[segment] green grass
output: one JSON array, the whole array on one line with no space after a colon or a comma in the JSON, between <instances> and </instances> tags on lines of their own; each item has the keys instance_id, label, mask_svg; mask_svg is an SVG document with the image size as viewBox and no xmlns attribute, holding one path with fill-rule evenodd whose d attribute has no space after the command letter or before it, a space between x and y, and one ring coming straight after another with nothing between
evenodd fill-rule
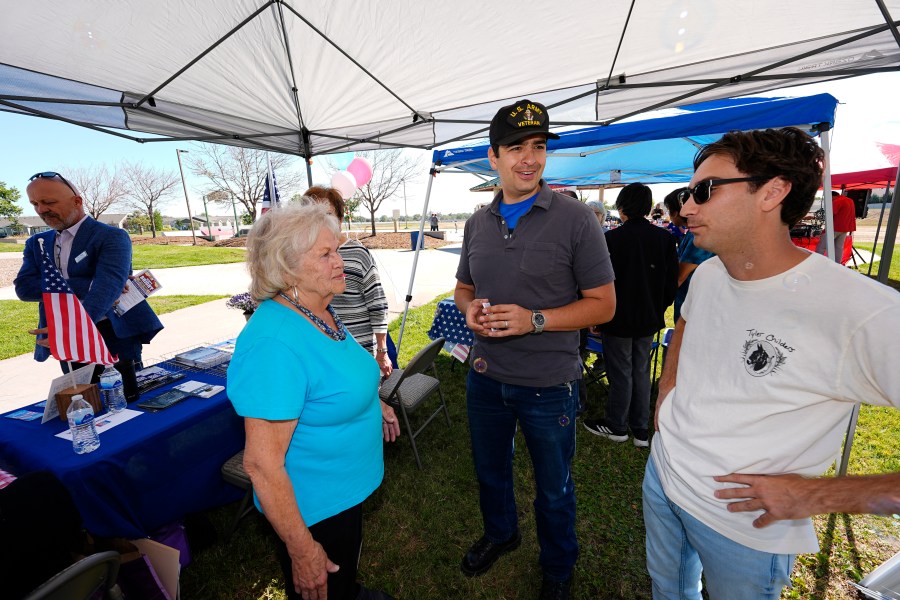
<instances>
[{"instance_id":1,"label":"green grass","mask_svg":"<svg viewBox=\"0 0 900 600\"><path fill-rule=\"evenodd\" d=\"M0 360L23 354L32 352L34 348L34 336L27 331L37 327L38 322L37 307L36 303L28 303L17 300L0 300L0 352Z\"/></svg>"},{"instance_id":2,"label":"green grass","mask_svg":"<svg viewBox=\"0 0 900 600\"><path fill-rule=\"evenodd\" d=\"M891 258L891 262L887 284L888 285L900 291L900 244L895 243ZM870 243L855 243L854 246L872 252L873 245ZM879 272L880 261L876 261L872 266L871 272L874 279ZM869 272L869 264L861 265L858 270L864 274ZM883 243L878 243L878 252L879 256L883 250ZM852 260L847 263L853 265Z\"/></svg>"},{"instance_id":3,"label":"green grass","mask_svg":"<svg viewBox=\"0 0 900 600\"><path fill-rule=\"evenodd\" d=\"M157 315L161 315L192 306L228 297L227 295L173 295L171 296L155 296L151 297L147 300Z\"/></svg>"},{"instance_id":4,"label":"green grass","mask_svg":"<svg viewBox=\"0 0 900 600\"><path fill-rule=\"evenodd\" d=\"M135 245L133 249L133 266L135 270L150 268L166 268L243 262L246 258L246 253L244 249L238 248L203 246L151 245Z\"/></svg>"},{"instance_id":5,"label":"green grass","mask_svg":"<svg viewBox=\"0 0 900 600\"><path fill-rule=\"evenodd\" d=\"M32 352L34 347L34 336L26 332L38 326L37 303L25 302L17 300L0 300L0 360ZM169 296L152 297L148 301L158 315L163 314L191 306L227 297L223 295L175 295Z\"/></svg>"},{"instance_id":6,"label":"green grass","mask_svg":"<svg viewBox=\"0 0 900 600\"><path fill-rule=\"evenodd\" d=\"M425 470L418 471L406 435L385 447L385 477L382 486L366 504L364 541L359 577L365 586L385 589L400 600L489 599L527 599L536 597L541 578L532 504L533 481L529 456L521 436L517 436L514 479L523 539L521 548L501 559L488 575L469 579L461 574L458 564L467 548L482 532L477 485L471 460L465 402L465 366L443 353L436 363L453 424L449 429L441 418L430 424L417 442ZM645 569L641 482L648 453L629 444L614 444L579 432L578 447L573 466L578 502L577 530L581 546L573 598L586 599L618 598L632 600L650 598L650 581ZM221 536L237 508L235 503L207 513L219 533L220 542L196 556L180 577L184 597L195 599L282 599L280 573L261 516L256 514L244 520L229 544ZM816 519L824 553L800 557L794 572L795 590L786 592L784 598L849 600L855 598L844 581L856 579L900 549L900 522L889 518L826 516ZM850 467L851 474L900 470L896 449L900 443L900 410L863 407ZM438 300L410 312L401 350L401 365L429 341L426 335ZM588 387L589 415L601 412L605 396L605 389L593 384ZM389 326L394 341L398 338L399 321ZM415 413L413 427L425 415Z\"/></svg>"},{"instance_id":7,"label":"green grass","mask_svg":"<svg viewBox=\"0 0 900 600\"><path fill-rule=\"evenodd\" d=\"M0 243L0 252L15 252L22 253L24 249L24 245L15 243Z\"/></svg>"}]
</instances>

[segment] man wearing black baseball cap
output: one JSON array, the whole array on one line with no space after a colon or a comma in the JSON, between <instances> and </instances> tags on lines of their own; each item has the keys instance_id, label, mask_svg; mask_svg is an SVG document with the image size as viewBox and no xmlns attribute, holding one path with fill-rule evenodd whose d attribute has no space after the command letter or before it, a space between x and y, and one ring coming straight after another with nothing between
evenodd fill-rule
<instances>
[{"instance_id":1,"label":"man wearing black baseball cap","mask_svg":"<svg viewBox=\"0 0 900 600\"><path fill-rule=\"evenodd\" d=\"M467 403L474 464L479 483L484 533L463 558L461 568L469 577L486 573L500 556L517 548L521 540L513 491L512 462L516 429L521 428L531 455L537 492L534 506L543 578L540 599L569 599L572 571L579 552L575 531L575 496L570 464L574 455L576 407L581 376L578 329L610 320L615 310L614 277L602 231L590 208L577 200L554 192L542 179L547 153L547 139L559 139L550 131L548 110L540 103L525 99L500 109L491 122L488 158L499 176L501 189L490 205L477 211L466 224L454 299L475 334L467 383Z\"/></svg>"}]
</instances>

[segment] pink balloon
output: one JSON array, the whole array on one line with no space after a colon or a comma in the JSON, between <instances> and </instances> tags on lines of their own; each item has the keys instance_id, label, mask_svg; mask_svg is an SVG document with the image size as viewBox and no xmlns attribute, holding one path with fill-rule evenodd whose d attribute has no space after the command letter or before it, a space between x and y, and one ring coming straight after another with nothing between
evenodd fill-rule
<instances>
[{"instance_id":1,"label":"pink balloon","mask_svg":"<svg viewBox=\"0 0 900 600\"><path fill-rule=\"evenodd\" d=\"M357 187L357 183L353 174L347 171L333 173L331 180L331 185L341 194L342 198L346 200L352 197Z\"/></svg>"},{"instance_id":2,"label":"pink balloon","mask_svg":"<svg viewBox=\"0 0 900 600\"><path fill-rule=\"evenodd\" d=\"M346 170L353 174L357 183L357 186L360 187L368 183L371 179L373 175L373 168L371 162L365 158L361 157L355 157Z\"/></svg>"}]
</instances>

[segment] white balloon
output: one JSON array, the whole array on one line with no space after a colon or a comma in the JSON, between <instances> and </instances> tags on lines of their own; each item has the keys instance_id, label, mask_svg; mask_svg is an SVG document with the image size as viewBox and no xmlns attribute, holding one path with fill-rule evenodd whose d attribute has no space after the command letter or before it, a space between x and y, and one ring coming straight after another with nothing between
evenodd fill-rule
<instances>
[{"instance_id":1,"label":"white balloon","mask_svg":"<svg viewBox=\"0 0 900 600\"><path fill-rule=\"evenodd\" d=\"M337 172L332 175L331 183L332 187L338 191L345 200L350 199L357 188L357 183L352 173L345 171Z\"/></svg>"}]
</instances>

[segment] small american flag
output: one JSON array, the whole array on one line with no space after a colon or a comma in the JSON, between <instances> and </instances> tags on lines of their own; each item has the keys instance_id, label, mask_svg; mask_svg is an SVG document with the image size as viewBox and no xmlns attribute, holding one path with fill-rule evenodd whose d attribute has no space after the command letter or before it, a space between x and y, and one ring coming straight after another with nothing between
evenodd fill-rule
<instances>
[{"instance_id":1,"label":"small american flag","mask_svg":"<svg viewBox=\"0 0 900 600\"><path fill-rule=\"evenodd\" d=\"M110 365L118 361L110 353L96 326L56 266L48 253L44 252L42 256L41 268L42 274L42 298L48 326L48 338L52 356L61 361L66 361Z\"/></svg>"},{"instance_id":2,"label":"small american flag","mask_svg":"<svg viewBox=\"0 0 900 600\"><path fill-rule=\"evenodd\" d=\"M268 154L267 155L267 173L264 190L261 214L265 214L269 209L277 208L280 202L280 195L277 186L277 182Z\"/></svg>"}]
</instances>

